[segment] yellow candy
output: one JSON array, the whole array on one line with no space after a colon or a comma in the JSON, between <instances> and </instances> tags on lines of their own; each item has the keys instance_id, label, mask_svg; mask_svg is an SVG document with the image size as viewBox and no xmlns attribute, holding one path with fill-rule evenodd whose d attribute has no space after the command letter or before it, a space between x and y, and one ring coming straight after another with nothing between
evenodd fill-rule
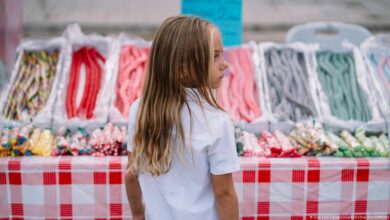
<instances>
[{"instance_id":1,"label":"yellow candy","mask_svg":"<svg viewBox=\"0 0 390 220\"><path fill-rule=\"evenodd\" d=\"M15 146L17 142L18 141L14 138L11 138L13 139L9 139L11 140L9 141L11 146Z\"/></svg>"},{"instance_id":2,"label":"yellow candy","mask_svg":"<svg viewBox=\"0 0 390 220\"><path fill-rule=\"evenodd\" d=\"M36 145L37 148L39 148L41 154L39 155L46 156L51 156L53 147L53 142L54 138L50 130L46 129L41 133L39 140Z\"/></svg>"},{"instance_id":3,"label":"yellow candy","mask_svg":"<svg viewBox=\"0 0 390 220\"><path fill-rule=\"evenodd\" d=\"M41 151L40 150L36 145L39 140L41 132L40 129L36 128L33 132L30 139L29 138L28 144L30 148L30 151L33 153L31 154L37 155L41 155Z\"/></svg>"}]
</instances>

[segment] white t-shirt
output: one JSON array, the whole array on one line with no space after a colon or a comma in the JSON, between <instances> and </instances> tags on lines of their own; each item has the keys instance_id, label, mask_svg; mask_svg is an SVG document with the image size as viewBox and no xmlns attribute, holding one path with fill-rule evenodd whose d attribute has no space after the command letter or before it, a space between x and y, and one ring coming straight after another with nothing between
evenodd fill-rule
<instances>
[{"instance_id":1,"label":"white t-shirt","mask_svg":"<svg viewBox=\"0 0 390 220\"><path fill-rule=\"evenodd\" d=\"M192 145L190 149L190 116L187 108L184 104L181 116L184 131L186 144L184 152L184 158L186 165L181 161L177 153L176 146L172 146L174 151L171 167L169 171L163 175L154 177L149 174L139 174L139 180L145 204L145 215L147 220L214 220L218 219L217 209L215 204L211 181L211 174L218 175L230 173L238 171L240 167L236 150L234 135L234 128L232 122L226 113L216 109L205 103L203 112L199 104L195 102L191 92L188 92L188 102L192 112ZM132 151L131 143L134 131L136 114L140 100L138 99L132 106L129 114L128 145L129 151Z\"/></svg>"}]
</instances>

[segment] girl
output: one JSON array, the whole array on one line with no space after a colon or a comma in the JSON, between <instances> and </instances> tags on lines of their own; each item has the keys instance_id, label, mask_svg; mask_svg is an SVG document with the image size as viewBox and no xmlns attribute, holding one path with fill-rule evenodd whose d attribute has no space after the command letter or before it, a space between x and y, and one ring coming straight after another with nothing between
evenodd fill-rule
<instances>
[{"instance_id":1,"label":"girl","mask_svg":"<svg viewBox=\"0 0 390 220\"><path fill-rule=\"evenodd\" d=\"M132 213L134 219L169 220L195 220L238 219L238 203L232 179L232 173L240 169L235 147L234 132L232 123L228 116L217 103L212 90L219 87L225 70L228 66L223 57L223 48L221 40L221 35L217 28L207 21L197 17L181 16L176 16L165 19L155 36L151 48L146 77L141 98L132 105L129 115L129 136L128 147L130 154L125 178L127 195ZM145 204L145 211L142 201L142 197Z\"/></svg>"}]
</instances>

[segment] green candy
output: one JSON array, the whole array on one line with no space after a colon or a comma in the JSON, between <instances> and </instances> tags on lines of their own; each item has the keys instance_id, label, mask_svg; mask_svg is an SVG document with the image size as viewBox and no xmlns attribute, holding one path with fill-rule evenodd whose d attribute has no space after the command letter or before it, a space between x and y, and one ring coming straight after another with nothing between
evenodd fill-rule
<instances>
[{"instance_id":1,"label":"green candy","mask_svg":"<svg viewBox=\"0 0 390 220\"><path fill-rule=\"evenodd\" d=\"M343 157L344 155L345 154L341 151L340 150L336 151L333 155L335 157Z\"/></svg>"},{"instance_id":2,"label":"green candy","mask_svg":"<svg viewBox=\"0 0 390 220\"><path fill-rule=\"evenodd\" d=\"M365 135L366 131L361 127L360 127L355 130L355 138L364 146L365 150L370 151L368 152L373 152L376 148L375 142L371 139L369 138Z\"/></svg>"},{"instance_id":3,"label":"green candy","mask_svg":"<svg viewBox=\"0 0 390 220\"><path fill-rule=\"evenodd\" d=\"M363 149L363 147L361 146L357 146L353 148L353 152L361 152Z\"/></svg>"},{"instance_id":4,"label":"green candy","mask_svg":"<svg viewBox=\"0 0 390 220\"><path fill-rule=\"evenodd\" d=\"M370 152L370 156L373 157L379 157L380 155L378 151L372 151L374 152Z\"/></svg>"},{"instance_id":5,"label":"green candy","mask_svg":"<svg viewBox=\"0 0 390 220\"><path fill-rule=\"evenodd\" d=\"M363 153L361 152L355 152L354 151L353 156L358 158L363 157Z\"/></svg>"},{"instance_id":6,"label":"green candy","mask_svg":"<svg viewBox=\"0 0 390 220\"><path fill-rule=\"evenodd\" d=\"M348 150L344 152L344 154L345 156L350 158L354 157L354 155L352 151L350 150Z\"/></svg>"},{"instance_id":7,"label":"green candy","mask_svg":"<svg viewBox=\"0 0 390 220\"><path fill-rule=\"evenodd\" d=\"M370 157L371 156L369 152L367 151L362 151L363 157Z\"/></svg>"},{"instance_id":8,"label":"green candy","mask_svg":"<svg viewBox=\"0 0 390 220\"><path fill-rule=\"evenodd\" d=\"M384 151L380 153L380 156L383 157L388 157L389 156L389 152L388 151Z\"/></svg>"},{"instance_id":9,"label":"green candy","mask_svg":"<svg viewBox=\"0 0 390 220\"><path fill-rule=\"evenodd\" d=\"M323 91L327 97L332 116L345 120L355 119L361 121L367 121L371 119L371 113L370 108L367 103L365 95L358 82L357 78L355 60L354 56L352 52L342 52L320 51L316 53L317 67L317 75Z\"/></svg>"},{"instance_id":10,"label":"green candy","mask_svg":"<svg viewBox=\"0 0 390 220\"><path fill-rule=\"evenodd\" d=\"M343 140L333 133L329 131L326 131L325 134L331 142L337 145L339 150L344 151L348 150L349 148L348 144L343 141L345 140Z\"/></svg>"}]
</instances>

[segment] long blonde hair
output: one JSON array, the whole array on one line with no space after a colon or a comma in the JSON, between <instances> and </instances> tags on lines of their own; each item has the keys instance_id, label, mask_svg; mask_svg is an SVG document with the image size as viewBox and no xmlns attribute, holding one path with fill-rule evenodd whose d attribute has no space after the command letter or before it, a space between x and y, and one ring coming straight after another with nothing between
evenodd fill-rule
<instances>
[{"instance_id":1,"label":"long blonde hair","mask_svg":"<svg viewBox=\"0 0 390 220\"><path fill-rule=\"evenodd\" d=\"M152 43L142 95L137 114L136 125L132 143L132 152L129 158L129 170L136 175L140 173L149 173L154 176L158 176L169 171L172 159L171 143L181 143L179 147L179 155L182 160L185 143L184 132L181 119L181 110L185 104L191 113L186 98L186 88L196 89L195 97L201 104L201 98L214 107L222 109L218 104L213 94L209 79L213 58L213 32L215 28L211 23L198 17L182 16L174 16L166 19L159 28Z\"/></svg>"}]
</instances>

